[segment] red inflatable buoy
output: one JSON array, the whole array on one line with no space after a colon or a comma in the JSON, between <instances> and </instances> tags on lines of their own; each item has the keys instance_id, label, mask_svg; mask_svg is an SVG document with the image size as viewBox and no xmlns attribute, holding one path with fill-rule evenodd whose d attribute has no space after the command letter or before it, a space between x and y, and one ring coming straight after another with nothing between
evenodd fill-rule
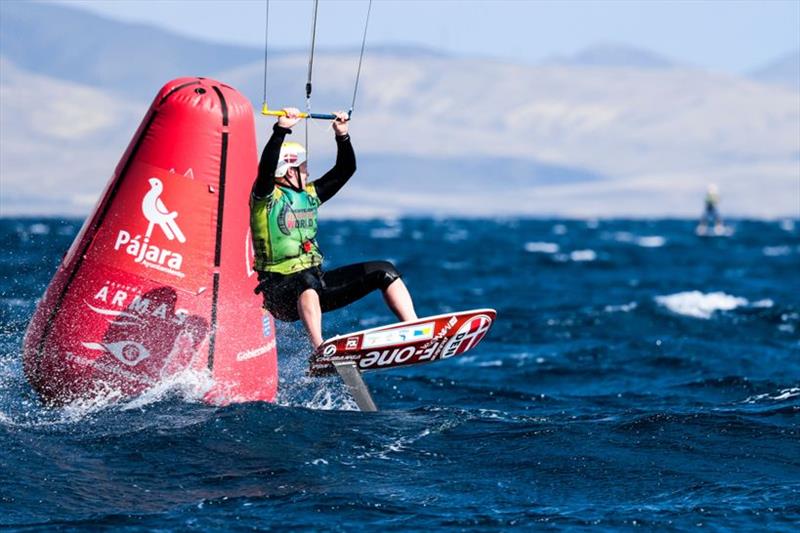
<instances>
[{"instance_id":1,"label":"red inflatable buoy","mask_svg":"<svg viewBox=\"0 0 800 533\"><path fill-rule=\"evenodd\" d=\"M272 317L261 309L261 300L252 292L255 285L249 229L248 200L258 161L252 106L237 90L216 81L202 78L181 78L167 83L158 93L98 203L65 256L29 324L24 343L24 368L30 383L47 403L62 403L112 388L128 395L137 394L180 371L209 369L215 384L205 398L215 403L274 399L277 387L277 356Z\"/></svg>"}]
</instances>

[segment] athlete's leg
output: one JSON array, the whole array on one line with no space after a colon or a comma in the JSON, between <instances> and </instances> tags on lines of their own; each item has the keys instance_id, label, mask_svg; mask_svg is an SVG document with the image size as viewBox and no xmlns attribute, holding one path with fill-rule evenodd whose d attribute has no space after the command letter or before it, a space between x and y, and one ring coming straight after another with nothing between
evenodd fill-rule
<instances>
[{"instance_id":1,"label":"athlete's leg","mask_svg":"<svg viewBox=\"0 0 800 533\"><path fill-rule=\"evenodd\" d=\"M323 343L321 327L321 311L319 295L315 289L307 289L300 294L297 303L298 314L308 334L313 349L317 349Z\"/></svg>"},{"instance_id":2,"label":"athlete's leg","mask_svg":"<svg viewBox=\"0 0 800 533\"><path fill-rule=\"evenodd\" d=\"M415 316L412 300L404 283L400 279L400 275L392 264L386 261L373 261L345 266L323 273L324 289L320 295L322 311L326 312L343 307L358 300L374 290L381 290L389 307L400 320L406 320Z\"/></svg>"},{"instance_id":3,"label":"athlete's leg","mask_svg":"<svg viewBox=\"0 0 800 533\"><path fill-rule=\"evenodd\" d=\"M401 278L398 278L390 284L383 293L384 298L389 308L393 311L400 321L408 321L416 319L417 317L411 296L406 286Z\"/></svg>"}]
</instances>

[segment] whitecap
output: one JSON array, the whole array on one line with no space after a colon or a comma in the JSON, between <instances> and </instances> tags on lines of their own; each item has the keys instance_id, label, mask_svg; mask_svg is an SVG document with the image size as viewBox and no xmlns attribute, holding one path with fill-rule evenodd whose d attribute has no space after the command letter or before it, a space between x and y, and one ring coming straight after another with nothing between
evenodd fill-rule
<instances>
[{"instance_id":1,"label":"whitecap","mask_svg":"<svg viewBox=\"0 0 800 533\"><path fill-rule=\"evenodd\" d=\"M793 388L791 389L787 389L780 391L781 393L777 396L773 397L772 399L780 401L795 397L800 396L800 388Z\"/></svg>"},{"instance_id":2,"label":"whitecap","mask_svg":"<svg viewBox=\"0 0 800 533\"><path fill-rule=\"evenodd\" d=\"M742 403L755 403L762 400L775 401L782 401L800 396L800 388L795 387L791 388L779 390L777 395L770 395L769 393L761 394L749 397Z\"/></svg>"},{"instance_id":3,"label":"whitecap","mask_svg":"<svg viewBox=\"0 0 800 533\"><path fill-rule=\"evenodd\" d=\"M50 228L48 225L41 223L33 223L28 228L28 233L35 235L46 235L50 233Z\"/></svg>"},{"instance_id":4,"label":"whitecap","mask_svg":"<svg viewBox=\"0 0 800 533\"><path fill-rule=\"evenodd\" d=\"M557 224L552 227L552 232L557 235L561 235L566 234L567 230L566 226L562 224Z\"/></svg>"},{"instance_id":5,"label":"whitecap","mask_svg":"<svg viewBox=\"0 0 800 533\"><path fill-rule=\"evenodd\" d=\"M478 409L478 414L480 418L484 418L501 420L505 420L507 417L507 413L503 411L491 409Z\"/></svg>"},{"instance_id":6,"label":"whitecap","mask_svg":"<svg viewBox=\"0 0 800 533\"><path fill-rule=\"evenodd\" d=\"M18 298L0 298L0 304L5 305L9 307L26 307L34 302L33 300L29 300Z\"/></svg>"},{"instance_id":7,"label":"whitecap","mask_svg":"<svg viewBox=\"0 0 800 533\"><path fill-rule=\"evenodd\" d=\"M708 237L729 237L734 235L735 231L733 227L729 226L717 226L709 227L703 224L699 224L695 229L695 234L699 236Z\"/></svg>"},{"instance_id":8,"label":"whitecap","mask_svg":"<svg viewBox=\"0 0 800 533\"><path fill-rule=\"evenodd\" d=\"M790 255L792 249L788 246L784 245L782 246L767 246L762 249L763 255L771 257Z\"/></svg>"},{"instance_id":9,"label":"whitecap","mask_svg":"<svg viewBox=\"0 0 800 533\"><path fill-rule=\"evenodd\" d=\"M446 270L463 270L468 267L468 263L464 261L458 262L447 261L443 261L441 264L442 268Z\"/></svg>"},{"instance_id":10,"label":"whitecap","mask_svg":"<svg viewBox=\"0 0 800 533\"><path fill-rule=\"evenodd\" d=\"M465 229L454 229L446 233L444 237L446 241L453 242L457 242L467 240L469 237L469 231Z\"/></svg>"},{"instance_id":11,"label":"whitecap","mask_svg":"<svg viewBox=\"0 0 800 533\"><path fill-rule=\"evenodd\" d=\"M615 241L622 242L632 242L635 240L635 236L629 232L622 231L613 233L613 237Z\"/></svg>"},{"instance_id":12,"label":"whitecap","mask_svg":"<svg viewBox=\"0 0 800 533\"><path fill-rule=\"evenodd\" d=\"M398 238L402 232L402 228L398 227L390 227L386 228L373 228L370 232L370 236L374 239L391 239Z\"/></svg>"},{"instance_id":13,"label":"whitecap","mask_svg":"<svg viewBox=\"0 0 800 533\"><path fill-rule=\"evenodd\" d=\"M730 295L723 292L704 293L694 290L663 296L657 296L654 301L677 314L703 319L709 319L717 311L729 311L748 304L747 299Z\"/></svg>"},{"instance_id":14,"label":"whitecap","mask_svg":"<svg viewBox=\"0 0 800 533\"><path fill-rule=\"evenodd\" d=\"M666 239L662 236L658 235L646 236L637 236L632 233L624 231L613 232L612 236L617 242L630 243L634 243L639 246L651 248L660 247L666 243ZM604 238L607 238L607 233Z\"/></svg>"},{"instance_id":15,"label":"whitecap","mask_svg":"<svg viewBox=\"0 0 800 533\"><path fill-rule=\"evenodd\" d=\"M524 247L525 251L533 253L543 253L550 254L557 253L560 249L558 244L549 242L543 242L537 241L535 242L529 242L525 243Z\"/></svg>"},{"instance_id":16,"label":"whitecap","mask_svg":"<svg viewBox=\"0 0 800 533\"><path fill-rule=\"evenodd\" d=\"M571 252L569 256L572 261L579 262L588 262L596 260L597 256L596 251L589 249L583 250L576 250Z\"/></svg>"},{"instance_id":17,"label":"whitecap","mask_svg":"<svg viewBox=\"0 0 800 533\"><path fill-rule=\"evenodd\" d=\"M609 305L605 306L604 311L609 313L618 312L629 312L637 308L638 304L635 302L630 302L625 304L619 305Z\"/></svg>"},{"instance_id":18,"label":"whitecap","mask_svg":"<svg viewBox=\"0 0 800 533\"><path fill-rule=\"evenodd\" d=\"M663 246L666 242L665 238L661 236L645 236L636 238L636 244L642 247L654 248Z\"/></svg>"},{"instance_id":19,"label":"whitecap","mask_svg":"<svg viewBox=\"0 0 800 533\"><path fill-rule=\"evenodd\" d=\"M794 220L790 219L785 219L780 221L780 228L785 231L790 232L794 231L795 227L795 223Z\"/></svg>"},{"instance_id":20,"label":"whitecap","mask_svg":"<svg viewBox=\"0 0 800 533\"><path fill-rule=\"evenodd\" d=\"M374 458L386 460L390 459L390 453L402 452L417 441L433 433L430 429L425 429L413 436L401 436L388 443L383 445L381 449L364 453L357 456L358 459L363 459ZM450 424L445 424L435 433L438 433L442 430L449 429Z\"/></svg>"}]
</instances>

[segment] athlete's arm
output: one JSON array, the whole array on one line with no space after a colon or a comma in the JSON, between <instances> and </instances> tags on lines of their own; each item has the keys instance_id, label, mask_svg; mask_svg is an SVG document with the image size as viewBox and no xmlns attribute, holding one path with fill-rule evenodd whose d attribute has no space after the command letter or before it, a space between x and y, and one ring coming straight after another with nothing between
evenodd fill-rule
<instances>
[{"instance_id":1,"label":"athlete's arm","mask_svg":"<svg viewBox=\"0 0 800 533\"><path fill-rule=\"evenodd\" d=\"M259 164L258 174L253 186L252 193L259 198L263 198L271 194L274 188L275 174L280 154L281 146L287 134L291 134L291 127L295 125L299 120L296 116L299 112L296 108L287 108L282 111L286 112L286 116L279 117L277 122L273 127L273 133L263 150Z\"/></svg>"},{"instance_id":2,"label":"athlete's arm","mask_svg":"<svg viewBox=\"0 0 800 533\"><path fill-rule=\"evenodd\" d=\"M280 153L280 149L286 135L291 133L291 130L275 124L273 128L273 133L263 150L259 164L257 177L253 186L253 195L260 198L263 198L271 194L274 188L275 174Z\"/></svg>"},{"instance_id":3,"label":"athlete's arm","mask_svg":"<svg viewBox=\"0 0 800 533\"><path fill-rule=\"evenodd\" d=\"M337 118L334 122L334 130L336 134L337 152L336 165L320 178L313 182L318 197L322 203L333 197L339 191L355 172L356 168L356 163L355 156L348 131L347 116L345 113L337 113Z\"/></svg>"}]
</instances>

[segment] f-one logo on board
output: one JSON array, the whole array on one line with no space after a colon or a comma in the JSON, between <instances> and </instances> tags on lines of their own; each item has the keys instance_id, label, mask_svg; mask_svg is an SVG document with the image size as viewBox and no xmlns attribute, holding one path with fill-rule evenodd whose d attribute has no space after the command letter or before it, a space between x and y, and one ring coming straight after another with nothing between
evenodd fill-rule
<instances>
[{"instance_id":1,"label":"f-one logo on board","mask_svg":"<svg viewBox=\"0 0 800 533\"><path fill-rule=\"evenodd\" d=\"M457 321L455 317L451 318L435 338L425 344L370 351L359 360L360 369L365 370L377 367L390 367L410 363L414 364L448 358L462 353L476 346L490 329L492 322L491 318L486 315L477 315L466 321L451 338L446 339L447 334Z\"/></svg>"},{"instance_id":2,"label":"f-one logo on board","mask_svg":"<svg viewBox=\"0 0 800 533\"><path fill-rule=\"evenodd\" d=\"M177 223L178 212L168 210L161 197L164 187L162 181L154 176L148 179L150 189L143 198L141 205L142 212L149 224L143 238L140 234L133 235L125 230L119 230L114 247L115 250L123 250L127 254L134 258L134 262L181 278L186 275L181 271L183 258L180 253L150 243L153 230L157 226L168 241L176 241L182 244L186 242L186 237Z\"/></svg>"}]
</instances>

